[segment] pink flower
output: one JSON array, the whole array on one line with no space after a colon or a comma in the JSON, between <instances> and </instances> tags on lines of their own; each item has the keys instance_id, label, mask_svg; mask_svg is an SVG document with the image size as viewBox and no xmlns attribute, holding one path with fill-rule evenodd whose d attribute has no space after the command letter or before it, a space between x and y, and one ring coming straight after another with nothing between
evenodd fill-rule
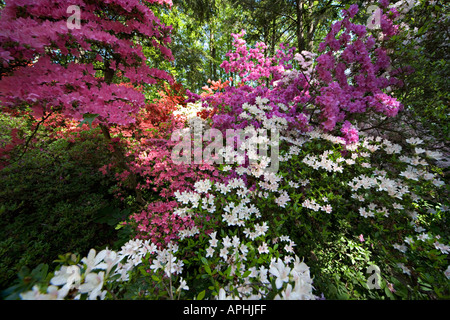
<instances>
[{"instance_id":1,"label":"pink flower","mask_svg":"<svg viewBox=\"0 0 450 320\"><path fill-rule=\"evenodd\" d=\"M393 293L397 291L394 289L394 285L392 283L388 283L387 285L389 290Z\"/></svg>"},{"instance_id":2,"label":"pink flower","mask_svg":"<svg viewBox=\"0 0 450 320\"><path fill-rule=\"evenodd\" d=\"M366 241L365 240L362 233L361 235L360 233L359 237L359 241L362 242Z\"/></svg>"},{"instance_id":3,"label":"pink flower","mask_svg":"<svg viewBox=\"0 0 450 320\"><path fill-rule=\"evenodd\" d=\"M387 7L389 5L390 1L388 0L380 0L379 3L382 7Z\"/></svg>"}]
</instances>

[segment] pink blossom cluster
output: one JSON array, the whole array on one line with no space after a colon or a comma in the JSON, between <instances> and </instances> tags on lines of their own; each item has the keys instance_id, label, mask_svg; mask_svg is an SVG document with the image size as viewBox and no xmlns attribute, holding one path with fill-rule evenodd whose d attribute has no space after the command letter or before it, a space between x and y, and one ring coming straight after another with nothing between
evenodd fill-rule
<instances>
[{"instance_id":1,"label":"pink blossom cluster","mask_svg":"<svg viewBox=\"0 0 450 320\"><path fill-rule=\"evenodd\" d=\"M286 56L283 56L283 51L278 51L277 57L266 57L265 52L267 45L262 42L258 42L255 46L255 48L247 49L246 42L243 38L246 33L243 29L240 34L232 34L234 41L233 45L237 49L233 52L231 51L226 54L230 61L225 60L220 66L228 73L237 73L243 82L250 81L255 81L263 84L264 80L275 74L282 74L284 71L284 67L283 63Z\"/></svg>"},{"instance_id":2,"label":"pink blossom cluster","mask_svg":"<svg viewBox=\"0 0 450 320\"><path fill-rule=\"evenodd\" d=\"M351 22L359 10L357 5L353 5L347 10L343 10L343 20L334 23L324 40L319 46L319 55L305 51L293 55L294 48L287 49L283 45L274 57L266 57L266 46L260 42L252 49L248 49L244 39L245 31L233 35L235 49L227 54L229 59L221 64L226 72L238 74L240 82L235 80L233 84L211 94L201 96L188 92L190 102L201 100L204 106L215 108L212 118L214 127L219 129L236 128L244 128L249 125L260 127L261 123L253 119L240 119L235 117L244 111L242 105L255 103L257 97L269 99L270 111L266 112L269 119L274 116L285 118L289 125L307 131L315 127L328 131L340 129L349 144L358 139L358 132L350 128L352 120L357 116L363 116L370 113L380 113L389 117L395 116L403 107L399 101L384 92L387 88L401 86L402 82L395 77L401 70L393 70L387 49L383 47L386 40L397 32L398 28L393 22L396 16L396 10L385 8L381 20L381 31L377 34L370 34L364 25L355 24Z\"/></svg>"},{"instance_id":3,"label":"pink blossom cluster","mask_svg":"<svg viewBox=\"0 0 450 320\"><path fill-rule=\"evenodd\" d=\"M205 178L214 181L220 181L219 171L210 164L194 164L174 163L171 156L172 150L176 143L170 139L172 132L184 126L184 119L170 114L167 122L153 125L151 128L156 130L137 130L133 132L133 136L121 141L128 151L126 156L131 159L128 164L128 169L116 171L115 176L121 189L129 187L128 182L131 172L137 177L138 183L136 188L140 190L148 202L144 208L128 217L129 223L133 228L138 239L149 239L154 243L161 247L173 240L178 238L178 234L184 230L188 230L194 227L200 227L194 222L195 216L180 217L173 212L178 207L177 202L172 200L176 192L188 192L195 189L194 183ZM138 123L146 123L146 127L150 129L150 124L148 120L152 118L152 113L139 113ZM102 168L104 175L117 169L113 163ZM118 190L116 196L121 198L123 190ZM157 200L153 200L156 195Z\"/></svg>"},{"instance_id":4,"label":"pink blossom cluster","mask_svg":"<svg viewBox=\"0 0 450 320\"><path fill-rule=\"evenodd\" d=\"M149 141L144 145L133 150L136 159L131 164L131 170L138 175L140 181L138 188L144 192L150 192L157 193L161 201L152 202L140 212L134 214L130 216L130 223L136 227L137 237L144 239L150 239L155 243L162 245L166 244L170 241L178 238L180 231L192 228L195 224L194 217L179 217L172 212L177 206L177 202L171 200L176 192L190 191L194 190L194 185L196 181L204 179L219 180L219 173L210 165L197 165L177 164L173 163L171 159L172 146L169 142L153 143Z\"/></svg>"},{"instance_id":5,"label":"pink blossom cluster","mask_svg":"<svg viewBox=\"0 0 450 320\"><path fill-rule=\"evenodd\" d=\"M395 116L403 106L395 99L382 91L390 86L398 86L402 83L388 72L391 62L386 49L381 46L376 46L376 40L373 35L368 34L365 26L352 23L350 19L354 17L358 10L357 5L352 5L348 10L344 10L344 19L333 24L330 31L323 42L319 45L319 51L324 53L317 58L317 79L321 83L320 94L314 101L321 107L322 124L324 129L333 130L337 123L340 123L349 118L349 114L358 113L364 113L372 110L390 117ZM388 15L383 14L381 20L382 35L386 37L394 35L397 29Z\"/></svg>"},{"instance_id":6,"label":"pink blossom cluster","mask_svg":"<svg viewBox=\"0 0 450 320\"><path fill-rule=\"evenodd\" d=\"M121 86L120 82L134 85L155 84L158 79L172 81L172 77L164 71L149 67L141 45L131 39L137 35L150 40L154 47L158 49L167 60L173 59L171 52L168 48L171 27L165 26L145 4L137 0L118 0L87 2L82 0L74 0L69 3L80 8L81 28L69 29L67 23L70 15L67 11L69 4L64 0L18 0L8 2L2 12L0 23L0 62L7 71L0 80L0 100L4 106L17 108L22 105L30 105L36 117L55 111L60 111L63 115L76 120L82 120L84 114L98 114L97 119L106 123L123 125L134 122L134 115L145 106L145 95L131 86ZM99 63L103 64L103 78L97 73ZM171 5L171 0L147 1ZM126 22L113 18L120 15ZM112 79L111 73L120 79ZM107 80L105 74L109 74Z\"/></svg>"},{"instance_id":7,"label":"pink blossom cluster","mask_svg":"<svg viewBox=\"0 0 450 320\"><path fill-rule=\"evenodd\" d=\"M172 241L178 239L178 234L180 231L194 226L194 221L189 217L180 217L172 212L177 206L177 201L171 201L165 202L161 201L151 203L139 213L135 213L129 217L131 218L132 224L136 224L137 232L137 239L149 239L159 247L165 246Z\"/></svg>"}]
</instances>

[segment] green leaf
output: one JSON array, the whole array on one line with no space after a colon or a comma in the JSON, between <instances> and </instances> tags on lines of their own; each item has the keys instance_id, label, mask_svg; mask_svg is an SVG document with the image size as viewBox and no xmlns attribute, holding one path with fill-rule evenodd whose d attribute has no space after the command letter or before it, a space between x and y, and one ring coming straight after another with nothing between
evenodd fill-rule
<instances>
[{"instance_id":1,"label":"green leaf","mask_svg":"<svg viewBox=\"0 0 450 320\"><path fill-rule=\"evenodd\" d=\"M204 290L197 295L197 300L202 300L204 298L205 294L205 290Z\"/></svg>"},{"instance_id":2,"label":"green leaf","mask_svg":"<svg viewBox=\"0 0 450 320\"><path fill-rule=\"evenodd\" d=\"M160 279L155 275L152 275L151 277L154 281L159 282Z\"/></svg>"},{"instance_id":3,"label":"green leaf","mask_svg":"<svg viewBox=\"0 0 450 320\"><path fill-rule=\"evenodd\" d=\"M252 271L248 270L243 274L243 278L249 277L248 276L252 273L250 272Z\"/></svg>"},{"instance_id":4,"label":"green leaf","mask_svg":"<svg viewBox=\"0 0 450 320\"><path fill-rule=\"evenodd\" d=\"M82 127L83 124L88 124L90 128L92 128L92 124L95 119L100 115L98 114L91 114L87 113L83 115L83 119L77 127Z\"/></svg>"},{"instance_id":5,"label":"green leaf","mask_svg":"<svg viewBox=\"0 0 450 320\"><path fill-rule=\"evenodd\" d=\"M209 266L210 265L205 264L204 267L206 272L210 275L212 275L211 270Z\"/></svg>"}]
</instances>

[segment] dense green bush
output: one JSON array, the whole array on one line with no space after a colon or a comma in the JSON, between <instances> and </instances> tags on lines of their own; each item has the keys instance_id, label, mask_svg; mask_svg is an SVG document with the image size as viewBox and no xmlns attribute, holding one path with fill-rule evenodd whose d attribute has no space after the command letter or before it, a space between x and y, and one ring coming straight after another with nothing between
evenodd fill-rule
<instances>
[{"instance_id":1,"label":"dense green bush","mask_svg":"<svg viewBox=\"0 0 450 320\"><path fill-rule=\"evenodd\" d=\"M97 243L112 246L117 237L114 227L121 217L107 219L108 215L119 212L114 208L117 203L110 191L113 181L98 170L108 161L110 156L105 142L96 130L78 133L72 133L72 138L49 141L39 149L31 149L20 159L16 159L8 166L0 171L0 254L2 258L0 264L0 287L5 287L23 266L35 267L41 263L49 263L65 252L84 252Z\"/></svg>"}]
</instances>

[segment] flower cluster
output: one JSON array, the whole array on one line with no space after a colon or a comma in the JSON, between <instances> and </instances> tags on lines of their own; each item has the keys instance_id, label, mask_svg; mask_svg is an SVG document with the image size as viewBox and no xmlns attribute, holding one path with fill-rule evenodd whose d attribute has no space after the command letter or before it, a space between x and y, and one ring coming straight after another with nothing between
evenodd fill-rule
<instances>
[{"instance_id":1,"label":"flower cluster","mask_svg":"<svg viewBox=\"0 0 450 320\"><path fill-rule=\"evenodd\" d=\"M252 277L259 279L260 283L267 285L267 291L271 289L271 282L275 281L275 288L280 289L285 288L273 298L276 300L314 300L318 298L312 294L313 291L312 280L310 276L310 271L308 266L296 256L294 261L291 263L286 263L280 259L272 259L268 270L262 265L257 271L254 267L251 274ZM219 300L240 300L244 299L249 300L258 300L265 297L268 293L263 291L256 294L250 294L241 289L237 295L232 292L230 292L228 287L224 288L220 288L218 296L216 298Z\"/></svg>"},{"instance_id":2,"label":"flower cluster","mask_svg":"<svg viewBox=\"0 0 450 320\"><path fill-rule=\"evenodd\" d=\"M135 227L136 238L125 245L120 252L105 250L96 255L94 250L80 262L57 270L47 288L36 287L21 298L109 298L114 295L106 289L113 283L131 280L136 266L145 266L138 271L151 277L149 288L173 294L184 289L190 298L198 298L197 292L190 294L187 288L198 286L208 298L225 299L317 299L317 292L338 296L347 290L358 297L383 297L395 293L404 298L414 294L424 296L420 284L430 285L436 294L443 295L450 272L447 262L450 251L448 229L442 224L448 211L448 197L443 171L436 163L443 155L428 149L420 138L412 137L403 141L391 141L388 137L371 136L351 122L354 115L363 116L372 112L388 117L395 116L402 108L398 101L384 92L387 87L401 84L392 74L388 53L364 27L351 22L358 11L356 4L343 11L343 20L335 23L319 48L320 55L304 52L294 56L291 49L281 48L273 58L265 55L266 46L260 43L248 50L243 33L233 35L235 50L222 65L225 71L236 73L240 81L237 86L216 82L201 95L189 93L192 104L178 107L170 121L161 124L157 133L138 133L129 142L130 169L140 177L138 189L158 198L130 217L129 223ZM210 127L223 132L240 129L243 135L231 138L238 148L228 146L217 152L226 159L226 164L176 164L170 161L173 144L169 137L175 129L186 128L190 117L205 110L201 117ZM365 290L364 268L373 263L381 264L384 274L383 282L389 290L377 292ZM398 31L391 20L396 16L383 3L381 34L386 40ZM172 291L172 278L180 282L178 289ZM199 278L211 280L203 288ZM129 172L120 172L120 178L124 181ZM275 133L270 140L263 131ZM317 277L313 287L311 273Z\"/></svg>"},{"instance_id":3,"label":"flower cluster","mask_svg":"<svg viewBox=\"0 0 450 320\"><path fill-rule=\"evenodd\" d=\"M9 2L2 11L0 27L3 31L0 37L0 62L12 71L2 78L0 82L2 89L0 99L5 106L15 108L20 105L29 105L37 119L58 109L67 118L82 121L85 114L96 115L98 120L108 124L126 125L135 121L134 116L145 107L145 94L131 86L124 86L119 83L112 83L112 75L116 74L123 82L138 86L145 83L156 84L158 79L172 82L172 78L167 72L149 67L141 46L137 46L127 37L122 35L133 34L137 37L153 38L152 44L167 61L174 58L167 46L170 40L167 34L170 28L164 25L146 5L137 0L94 3L77 2L86 22L81 29L72 30L67 27L67 1L58 0L49 5L44 1ZM104 10L110 12L112 16L119 16L134 22L125 25L98 13ZM102 48L109 48L116 58L113 60L102 50L91 52L93 43ZM94 68L95 63L103 63L105 70L103 77L98 77ZM56 62L56 50L62 58ZM169 4L171 1L159 1L160 4ZM22 88L17 87L17 83L23 83Z\"/></svg>"},{"instance_id":4,"label":"flower cluster","mask_svg":"<svg viewBox=\"0 0 450 320\"><path fill-rule=\"evenodd\" d=\"M31 291L25 292L20 295L23 300L54 300L73 299L77 300L84 299L93 300L111 298L107 296L109 293L107 288L109 283L126 282L130 280L130 275L136 267L142 264L149 255L153 256L152 263L150 269L154 271L161 269L168 278L172 275L180 274L183 268L183 262L178 260L174 255L177 250L177 246L171 243L164 249L158 250L156 245L146 240L129 240L118 252L107 249L101 251L97 253L95 249L91 249L87 257L82 258L80 262L68 266L64 265L54 272L53 276L50 280L45 293L41 292L46 288L41 288L36 284ZM189 290L184 279L180 279L180 287L176 290Z\"/></svg>"}]
</instances>

